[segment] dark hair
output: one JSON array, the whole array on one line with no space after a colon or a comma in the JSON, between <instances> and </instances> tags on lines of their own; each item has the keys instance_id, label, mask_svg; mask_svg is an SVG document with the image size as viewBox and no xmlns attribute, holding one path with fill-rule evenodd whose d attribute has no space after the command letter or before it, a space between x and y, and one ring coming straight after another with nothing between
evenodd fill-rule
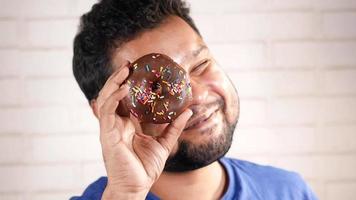
<instances>
[{"instance_id":1,"label":"dark hair","mask_svg":"<svg viewBox=\"0 0 356 200\"><path fill-rule=\"evenodd\" d=\"M150 30L160 25L163 20L172 15L178 16L186 22L200 35L200 34L189 14L189 8L183 0L102 0L93 5L92 9L81 17L79 30L74 40L73 67L73 74L81 89L89 102L97 97L99 92L113 71L113 67L111 61L111 55L113 50L124 43L133 39L139 34L146 30Z\"/></svg>"}]
</instances>

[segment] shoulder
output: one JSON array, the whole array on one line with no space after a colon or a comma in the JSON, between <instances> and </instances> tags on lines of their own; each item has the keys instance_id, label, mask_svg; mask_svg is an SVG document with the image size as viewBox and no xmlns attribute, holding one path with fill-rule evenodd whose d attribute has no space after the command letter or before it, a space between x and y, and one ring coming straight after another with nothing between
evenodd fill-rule
<instances>
[{"instance_id":1,"label":"shoulder","mask_svg":"<svg viewBox=\"0 0 356 200\"><path fill-rule=\"evenodd\" d=\"M81 196L78 196L70 198L70 200L100 200L107 184L107 177L101 177L89 185L85 190Z\"/></svg>"},{"instance_id":2,"label":"shoulder","mask_svg":"<svg viewBox=\"0 0 356 200\"><path fill-rule=\"evenodd\" d=\"M303 179L298 173L294 172L271 166L263 165L258 164L247 161L235 159L228 158L224 158L220 160L230 167L233 172L237 175L240 180L241 184L253 191L268 196L278 196L282 199L299 199L306 200L313 199L311 200L317 199L309 187Z\"/></svg>"}]
</instances>

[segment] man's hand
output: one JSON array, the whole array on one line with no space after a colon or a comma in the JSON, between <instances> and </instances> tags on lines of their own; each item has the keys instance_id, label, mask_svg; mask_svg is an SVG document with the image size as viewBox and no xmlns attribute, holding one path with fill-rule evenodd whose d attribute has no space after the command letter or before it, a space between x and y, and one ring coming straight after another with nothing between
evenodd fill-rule
<instances>
[{"instance_id":1,"label":"man's hand","mask_svg":"<svg viewBox=\"0 0 356 200\"><path fill-rule=\"evenodd\" d=\"M158 137L154 137L141 133L137 130L140 125L136 118L131 115L127 117L120 116L115 112L120 102L129 92L129 88L126 84L122 84L129 74L129 70L127 64L118 71L113 73L106 82L99 94L97 101L96 112L98 116L100 125L100 138L104 160L108 178L108 183L101 199L145 199L146 196L154 182L158 179L163 170L166 161L169 155L177 141L186 123L192 114L191 110L187 109L174 121L165 128L162 135Z\"/></svg>"}]
</instances>

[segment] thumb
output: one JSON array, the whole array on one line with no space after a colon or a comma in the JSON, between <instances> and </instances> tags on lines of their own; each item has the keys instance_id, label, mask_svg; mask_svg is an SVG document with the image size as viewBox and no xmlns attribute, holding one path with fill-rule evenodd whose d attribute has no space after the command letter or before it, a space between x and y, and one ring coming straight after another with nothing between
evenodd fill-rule
<instances>
[{"instance_id":1,"label":"thumb","mask_svg":"<svg viewBox=\"0 0 356 200\"><path fill-rule=\"evenodd\" d=\"M168 153L170 153L178 139L182 132L187 122L192 115L193 114L192 110L188 109L187 109L182 113L170 124L166 127L163 133L157 140L164 148L168 150Z\"/></svg>"}]
</instances>

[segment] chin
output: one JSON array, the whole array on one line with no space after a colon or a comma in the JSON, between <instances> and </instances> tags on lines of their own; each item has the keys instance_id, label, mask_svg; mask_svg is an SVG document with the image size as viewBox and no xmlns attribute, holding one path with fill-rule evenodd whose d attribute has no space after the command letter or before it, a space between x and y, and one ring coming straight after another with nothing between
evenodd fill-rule
<instances>
[{"instance_id":1,"label":"chin","mask_svg":"<svg viewBox=\"0 0 356 200\"><path fill-rule=\"evenodd\" d=\"M201 127L195 130L193 129L184 132L180 138L176 152L168 158L165 166L164 171L173 172L184 172L193 170L201 168L206 166L214 162L225 155L230 148L232 143L232 138L236 123L229 124L225 118L221 109L217 114L213 121L210 125L205 127L205 130Z\"/></svg>"}]
</instances>

